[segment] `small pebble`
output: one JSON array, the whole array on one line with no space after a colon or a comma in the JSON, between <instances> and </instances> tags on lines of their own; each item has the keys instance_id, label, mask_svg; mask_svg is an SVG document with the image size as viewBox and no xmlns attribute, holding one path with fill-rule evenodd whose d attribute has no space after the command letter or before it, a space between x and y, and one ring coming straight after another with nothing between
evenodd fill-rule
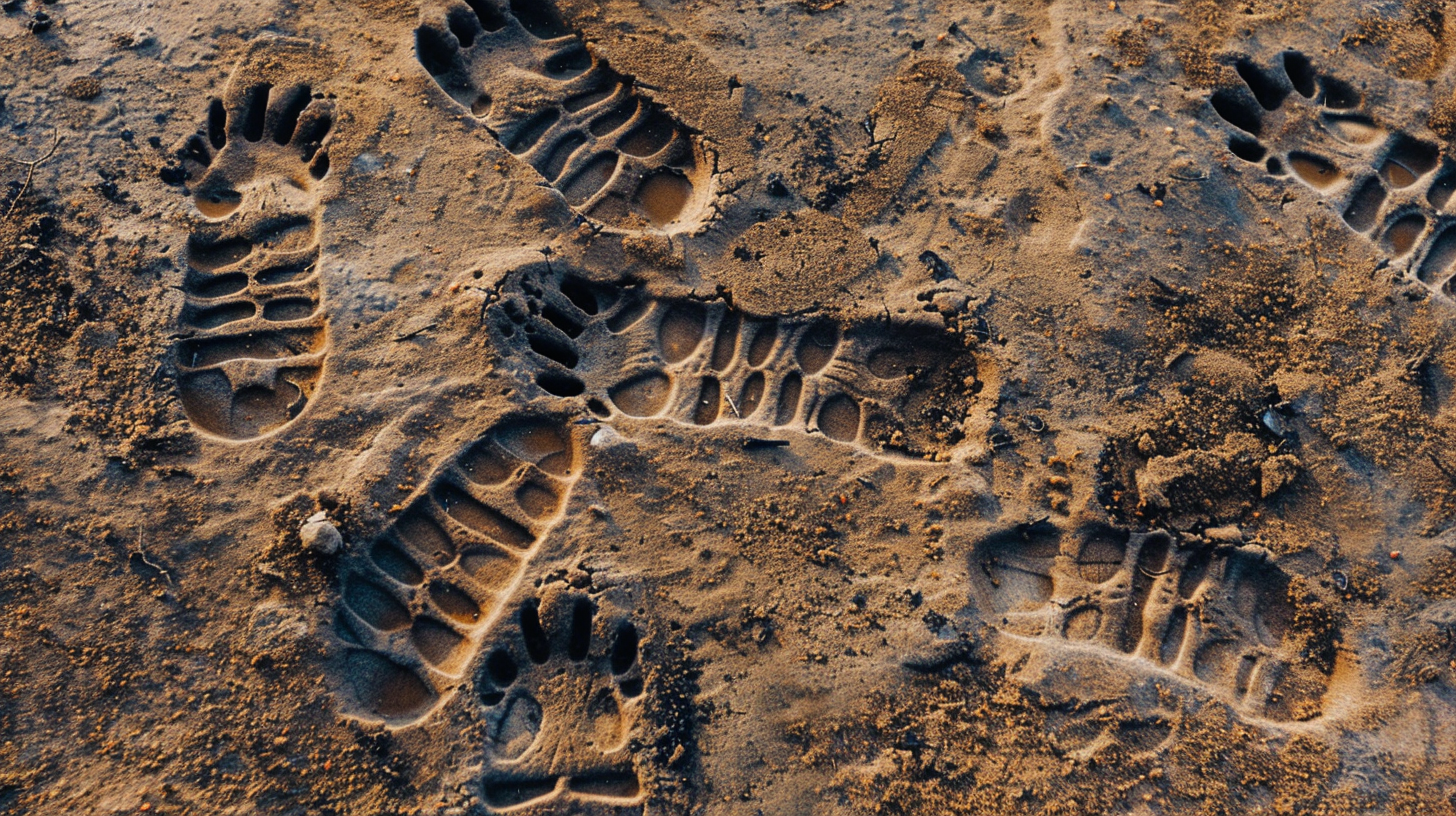
<instances>
[{"instance_id":1,"label":"small pebble","mask_svg":"<svg viewBox=\"0 0 1456 816\"><path fill-rule=\"evenodd\" d=\"M1204 536L1211 541L1223 543L1241 543L1243 540L1243 534L1240 528L1235 525L1226 525L1224 526L1216 527L1205 529Z\"/></svg>"},{"instance_id":2,"label":"small pebble","mask_svg":"<svg viewBox=\"0 0 1456 816\"><path fill-rule=\"evenodd\" d=\"M1389 553L1389 557L1393 560L1400 560L1402 553L1398 550L1394 550Z\"/></svg>"},{"instance_id":3,"label":"small pebble","mask_svg":"<svg viewBox=\"0 0 1456 816\"><path fill-rule=\"evenodd\" d=\"M608 448L628 442L622 435L613 428L608 426L604 426L594 432L588 443L595 448Z\"/></svg>"},{"instance_id":4,"label":"small pebble","mask_svg":"<svg viewBox=\"0 0 1456 816\"><path fill-rule=\"evenodd\" d=\"M300 528L300 538L305 547L317 553L324 555L335 555L343 548L343 539L337 528L327 520L318 520L317 514Z\"/></svg>"}]
</instances>

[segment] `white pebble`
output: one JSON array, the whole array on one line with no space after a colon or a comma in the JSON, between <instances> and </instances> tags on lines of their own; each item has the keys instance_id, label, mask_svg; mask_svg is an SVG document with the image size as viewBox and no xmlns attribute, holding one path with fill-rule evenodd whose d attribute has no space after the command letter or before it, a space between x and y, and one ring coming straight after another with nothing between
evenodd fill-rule
<instances>
[{"instance_id":1,"label":"white pebble","mask_svg":"<svg viewBox=\"0 0 1456 816\"><path fill-rule=\"evenodd\" d=\"M343 539L337 528L331 523L325 520L316 520L314 516L300 528L300 537L304 546L313 551L325 555L332 555L337 553L343 548Z\"/></svg>"},{"instance_id":2,"label":"white pebble","mask_svg":"<svg viewBox=\"0 0 1456 816\"><path fill-rule=\"evenodd\" d=\"M592 436L589 443L592 447L601 448L610 447L621 443L625 440L615 429L608 426L601 426Z\"/></svg>"}]
</instances>

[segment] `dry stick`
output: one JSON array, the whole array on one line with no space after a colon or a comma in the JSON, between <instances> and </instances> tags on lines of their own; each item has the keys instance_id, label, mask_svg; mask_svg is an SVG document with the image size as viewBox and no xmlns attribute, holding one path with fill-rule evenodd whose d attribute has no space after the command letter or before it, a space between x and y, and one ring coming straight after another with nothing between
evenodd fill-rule
<instances>
[{"instance_id":1,"label":"dry stick","mask_svg":"<svg viewBox=\"0 0 1456 816\"><path fill-rule=\"evenodd\" d=\"M144 552L139 550L131 553L131 555L139 559L142 563L158 572L169 584L173 584L169 571L148 559Z\"/></svg>"},{"instance_id":2,"label":"dry stick","mask_svg":"<svg viewBox=\"0 0 1456 816\"><path fill-rule=\"evenodd\" d=\"M1306 227L1309 240L1310 254L1316 274L1322 275L1322 271L1320 267L1320 261L1318 253L1318 246L1313 232L1312 219L1307 217L1306 220Z\"/></svg>"},{"instance_id":3,"label":"dry stick","mask_svg":"<svg viewBox=\"0 0 1456 816\"><path fill-rule=\"evenodd\" d=\"M28 170L24 184L3 217L0 217L0 222L7 221L15 211L32 183L36 168L54 155L62 139L57 131L52 145L46 154L37 160L27 161L9 159L15 163L27 166Z\"/></svg>"},{"instance_id":4,"label":"dry stick","mask_svg":"<svg viewBox=\"0 0 1456 816\"><path fill-rule=\"evenodd\" d=\"M140 532L138 532L137 545L137 549L129 553L129 557L133 557L137 558L145 565L155 570L167 581L169 585L175 585L168 570L148 559L144 547L144 538Z\"/></svg>"},{"instance_id":5,"label":"dry stick","mask_svg":"<svg viewBox=\"0 0 1456 816\"><path fill-rule=\"evenodd\" d=\"M1454 473L1441 462L1433 453L1428 452L1427 456L1436 468L1452 482L1456 484L1456 473Z\"/></svg>"},{"instance_id":6,"label":"dry stick","mask_svg":"<svg viewBox=\"0 0 1456 816\"><path fill-rule=\"evenodd\" d=\"M401 335L398 335L394 338L394 342L400 342L411 339L434 329L438 326L438 322L432 322L422 327Z\"/></svg>"}]
</instances>

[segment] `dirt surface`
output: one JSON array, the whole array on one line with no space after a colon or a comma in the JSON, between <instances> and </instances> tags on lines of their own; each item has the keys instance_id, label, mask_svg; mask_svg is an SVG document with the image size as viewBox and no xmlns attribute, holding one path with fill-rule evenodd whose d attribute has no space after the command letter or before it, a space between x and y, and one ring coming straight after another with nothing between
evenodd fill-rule
<instances>
[{"instance_id":1,"label":"dirt surface","mask_svg":"<svg viewBox=\"0 0 1456 816\"><path fill-rule=\"evenodd\" d=\"M0 9L0 811L22 814L1456 814L1456 267L1456 22L1444 1L1042 2L383 0L239 3L11 0Z\"/></svg>"}]
</instances>

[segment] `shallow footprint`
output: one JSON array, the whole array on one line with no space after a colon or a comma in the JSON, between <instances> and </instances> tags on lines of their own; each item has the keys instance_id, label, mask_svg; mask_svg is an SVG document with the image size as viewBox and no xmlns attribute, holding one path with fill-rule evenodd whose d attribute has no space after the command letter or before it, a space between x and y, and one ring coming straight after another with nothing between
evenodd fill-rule
<instances>
[{"instance_id":1,"label":"shallow footprint","mask_svg":"<svg viewBox=\"0 0 1456 816\"><path fill-rule=\"evenodd\" d=\"M1288 593L1290 580L1277 566L1245 551L1217 552L1202 540L1180 543L1164 532L1137 533L1097 524L1066 532L1046 522L1020 526L989 536L974 547L972 578L981 607L997 615L991 624L1020 647L1051 662L1066 654L1066 643L1105 657L1134 684L1144 679L1176 678L1205 695L1223 699L1244 717L1281 722L1318 718L1334 667L1316 660L1286 638L1296 618Z\"/></svg>"}]
</instances>

